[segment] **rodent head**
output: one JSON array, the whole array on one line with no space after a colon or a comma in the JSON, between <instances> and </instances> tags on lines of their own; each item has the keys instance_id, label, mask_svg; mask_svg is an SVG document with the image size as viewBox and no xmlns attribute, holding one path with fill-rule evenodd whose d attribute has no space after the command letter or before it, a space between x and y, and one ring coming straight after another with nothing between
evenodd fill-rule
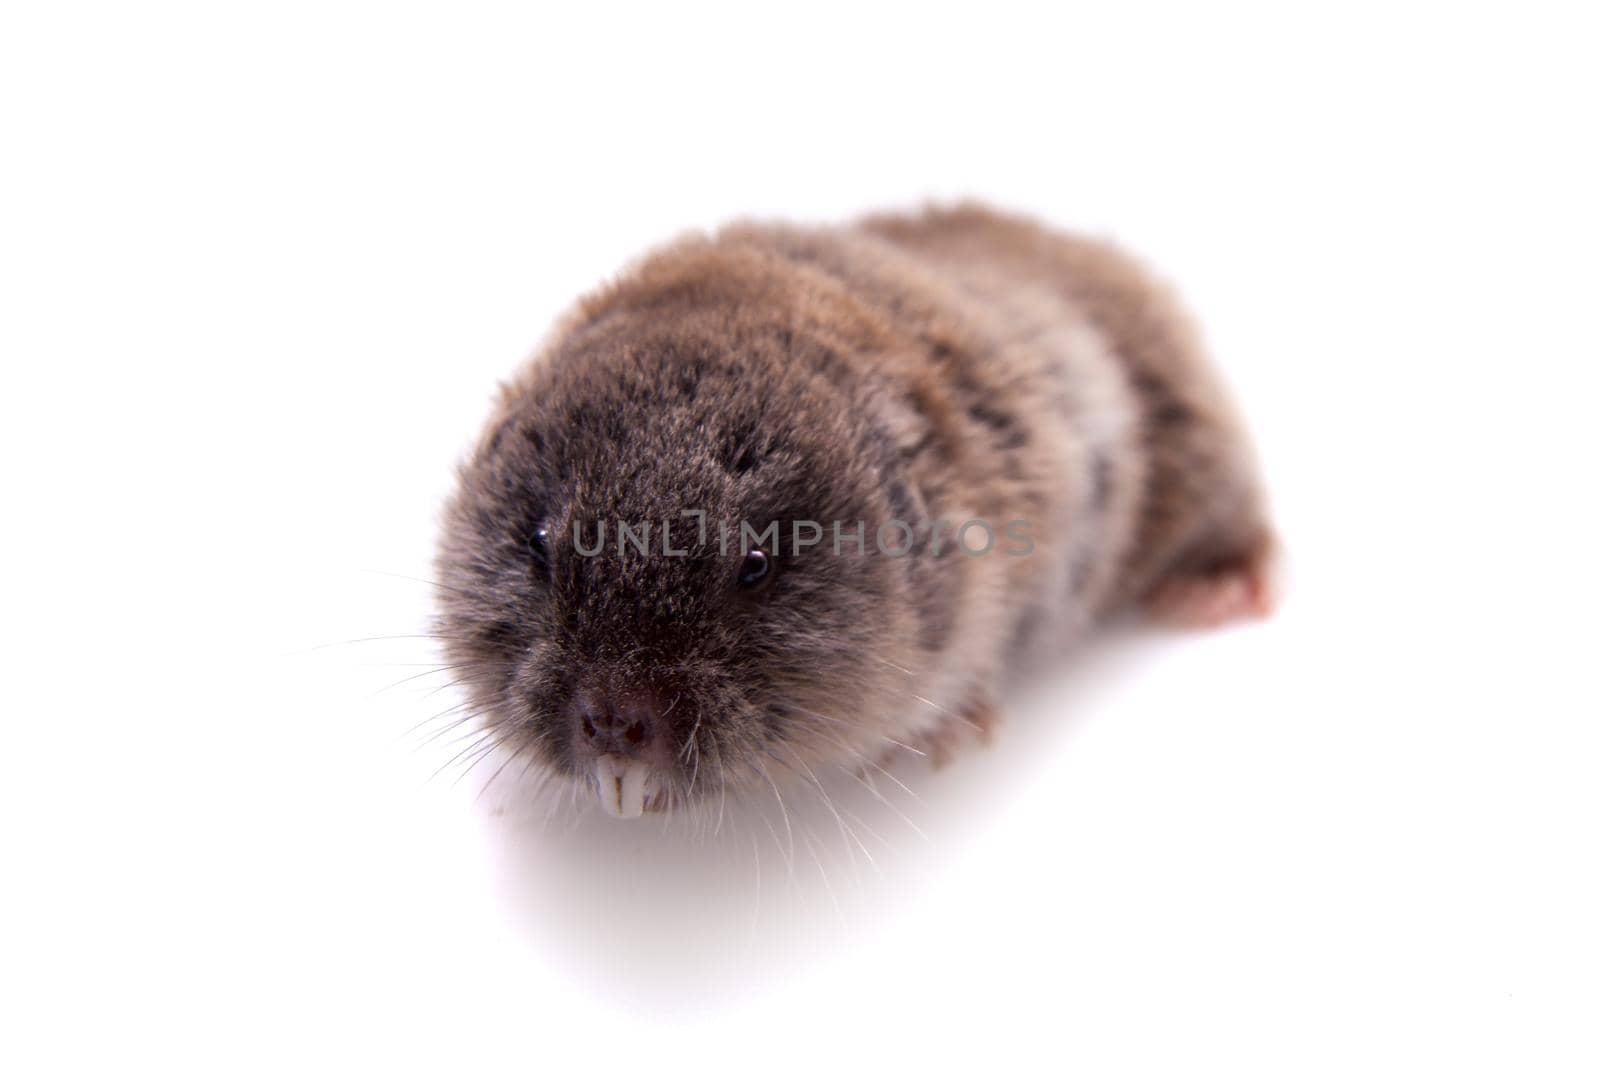
<instances>
[{"instance_id":1,"label":"rodent head","mask_svg":"<svg viewBox=\"0 0 1600 1067\"><path fill-rule=\"evenodd\" d=\"M506 391L497 418L466 465L447 515L439 557L440 637L474 705L510 752L520 752L560 774L594 783L603 807L631 816L766 783L770 776L872 758L884 745L883 711L902 699L918 655L909 559L880 551L874 531L921 504L899 478L901 447L872 385L859 381L818 341L779 327L729 328L725 317L675 315L665 328L625 315L567 338Z\"/></svg>"}]
</instances>

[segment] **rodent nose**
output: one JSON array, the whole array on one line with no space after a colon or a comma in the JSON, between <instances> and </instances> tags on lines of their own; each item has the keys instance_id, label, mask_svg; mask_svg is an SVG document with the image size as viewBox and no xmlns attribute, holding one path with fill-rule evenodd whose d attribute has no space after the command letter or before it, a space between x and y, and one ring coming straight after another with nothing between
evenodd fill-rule
<instances>
[{"instance_id":1,"label":"rodent nose","mask_svg":"<svg viewBox=\"0 0 1600 1067\"><path fill-rule=\"evenodd\" d=\"M595 752L637 758L648 748L656 730L657 704L648 692L637 691L614 694L592 692L581 696L577 702L578 730Z\"/></svg>"}]
</instances>

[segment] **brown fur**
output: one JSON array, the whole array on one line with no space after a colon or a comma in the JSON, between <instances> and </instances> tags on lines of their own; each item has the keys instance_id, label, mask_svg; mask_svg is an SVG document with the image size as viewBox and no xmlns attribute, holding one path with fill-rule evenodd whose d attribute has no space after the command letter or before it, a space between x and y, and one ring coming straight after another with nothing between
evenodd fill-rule
<instances>
[{"instance_id":1,"label":"brown fur","mask_svg":"<svg viewBox=\"0 0 1600 1067\"><path fill-rule=\"evenodd\" d=\"M862 764L893 744L946 738L959 717L986 724L1008 676L1039 653L1057 654L1088 625L1124 604L1262 575L1272 545L1247 444L1178 304L1118 250L973 206L873 218L845 229L741 225L661 249L580 305L505 391L448 512L440 550L441 638L492 728L547 766L581 777L588 764L571 712L581 692L649 691L665 739L653 749L661 781L679 801L825 763ZM755 594L736 585L740 556L696 545L685 558L578 556L571 544L574 522L674 519L686 508L704 508L710 523L800 519L867 523L867 552L783 554L770 585ZM871 530L887 519L1026 521L1031 554L932 552L929 533L900 559L876 551ZM533 527L549 527L548 567L528 547Z\"/></svg>"}]
</instances>

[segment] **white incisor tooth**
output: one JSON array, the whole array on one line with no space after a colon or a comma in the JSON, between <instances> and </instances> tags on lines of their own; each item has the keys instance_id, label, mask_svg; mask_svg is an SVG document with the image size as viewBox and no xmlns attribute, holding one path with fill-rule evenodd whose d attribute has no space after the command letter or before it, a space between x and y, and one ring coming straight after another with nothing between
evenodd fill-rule
<instances>
[{"instance_id":1,"label":"white incisor tooth","mask_svg":"<svg viewBox=\"0 0 1600 1067\"><path fill-rule=\"evenodd\" d=\"M644 809L645 791L648 780L648 766L641 761L606 755L596 760L595 771L597 790L601 807L610 815L621 818L634 818L642 815Z\"/></svg>"}]
</instances>

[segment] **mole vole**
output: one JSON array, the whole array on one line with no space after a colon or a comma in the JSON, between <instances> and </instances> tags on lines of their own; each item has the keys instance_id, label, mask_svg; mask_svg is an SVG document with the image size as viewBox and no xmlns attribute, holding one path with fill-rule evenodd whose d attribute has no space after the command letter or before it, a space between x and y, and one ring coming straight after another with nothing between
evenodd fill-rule
<instances>
[{"instance_id":1,"label":"mole vole","mask_svg":"<svg viewBox=\"0 0 1600 1067\"><path fill-rule=\"evenodd\" d=\"M743 224L668 244L580 303L503 392L447 510L438 558L440 641L494 742L555 774L586 780L613 816L665 810L831 766L866 768L896 747L946 756L963 732L986 731L1009 679L1043 658L1059 657L1089 625L1128 605L1177 622L1209 623L1270 610L1273 541L1249 444L1186 316L1168 293L1116 247L968 204L874 217L841 228Z\"/></svg>"}]
</instances>

